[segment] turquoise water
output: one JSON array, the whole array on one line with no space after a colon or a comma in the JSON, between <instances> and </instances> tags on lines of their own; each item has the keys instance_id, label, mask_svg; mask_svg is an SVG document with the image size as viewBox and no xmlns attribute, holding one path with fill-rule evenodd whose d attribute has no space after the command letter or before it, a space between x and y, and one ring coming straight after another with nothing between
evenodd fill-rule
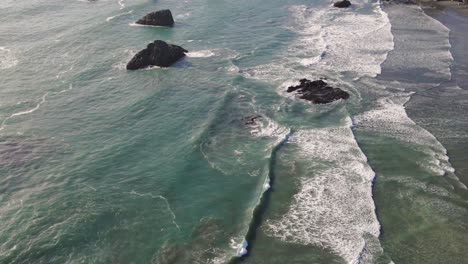
<instances>
[{"instance_id":1,"label":"turquoise water","mask_svg":"<svg viewBox=\"0 0 468 264\"><path fill-rule=\"evenodd\" d=\"M381 8L377 2L357 1L351 10L335 10L325 1L222 1L188 0L182 2L137 0L68 1L40 0L24 2L6 0L0 3L0 165L0 263L392 263L463 263L467 258L467 188L458 178L465 179L450 163L446 148L423 126L408 117L405 106L411 98L426 94L452 79L453 61L448 29L416 7L387 5ZM157 38L182 46L190 51L187 58L168 69L154 68L131 72L125 71L125 64L138 51ZM322 77L352 94L350 100L334 102L328 105L312 105L284 92L286 87L303 77L312 79ZM170 7L177 23L173 28L134 26L134 21L149 12ZM253 117L257 120L252 125L245 121Z\"/></svg>"}]
</instances>

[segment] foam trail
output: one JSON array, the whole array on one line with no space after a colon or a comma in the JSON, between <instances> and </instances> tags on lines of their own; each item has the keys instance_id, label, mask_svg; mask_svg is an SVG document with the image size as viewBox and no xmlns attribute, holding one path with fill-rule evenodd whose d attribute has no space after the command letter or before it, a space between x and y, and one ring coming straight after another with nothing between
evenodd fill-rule
<instances>
[{"instance_id":1,"label":"foam trail","mask_svg":"<svg viewBox=\"0 0 468 264\"><path fill-rule=\"evenodd\" d=\"M210 166L212 168L219 171L223 174L225 175L229 175L230 174L218 166L213 162L210 159L206 153L204 152L203 147L203 143L199 145L200 149L200 153L201 152L203 156Z\"/></svg>"},{"instance_id":2,"label":"foam trail","mask_svg":"<svg viewBox=\"0 0 468 264\"><path fill-rule=\"evenodd\" d=\"M353 2L354 6L364 10L373 11L369 13L362 13L358 11L357 15L353 12L344 12L335 8L331 8L328 12L323 14L319 17L319 21L323 21L322 24L321 36L326 44L326 48L321 55L320 66L331 71L352 72L359 75L375 76L381 73L381 65L386 59L389 51L394 49L394 44L390 21L386 13L382 11L380 4L365 0L358 0Z\"/></svg>"},{"instance_id":3,"label":"foam trail","mask_svg":"<svg viewBox=\"0 0 468 264\"><path fill-rule=\"evenodd\" d=\"M155 196L150 193L141 194L133 190L131 192L127 192L130 194L135 195L142 197L146 196L150 197L154 199L160 199L164 201L167 207L167 209L171 215L172 217L172 221L173 223L180 232L180 227L177 223L176 220L176 216L172 210L168 201L164 196L160 195Z\"/></svg>"},{"instance_id":4,"label":"foam trail","mask_svg":"<svg viewBox=\"0 0 468 264\"><path fill-rule=\"evenodd\" d=\"M300 190L294 197L288 212L279 219L267 220L265 229L266 233L287 242L318 246L331 249L344 259L348 263L372 263L383 252L378 239L380 232L380 226L375 211L375 207L372 195L372 185L375 174L367 163L367 158L358 146L351 129L352 123L349 116L344 124L337 127L306 129L297 130L290 138L287 145L298 149L296 162L301 163L308 168L308 173L300 178Z\"/></svg>"},{"instance_id":5,"label":"foam trail","mask_svg":"<svg viewBox=\"0 0 468 264\"><path fill-rule=\"evenodd\" d=\"M379 4L365 0L357 0L352 4L359 9L354 12L348 12L334 8L310 8L304 5L290 6L289 10L293 18L288 28L297 34L297 38L286 50L282 51L281 56L270 63L241 70L246 77L268 81L282 81L307 78L311 75L322 76L332 75L336 76L348 74L373 77L381 73L381 65L386 59L389 51L393 50L394 45L390 22L386 13L382 11Z\"/></svg>"},{"instance_id":6,"label":"foam trail","mask_svg":"<svg viewBox=\"0 0 468 264\"><path fill-rule=\"evenodd\" d=\"M122 17L120 16L128 15L133 13L133 10L129 11L124 13L118 14L117 15L106 18L106 21L109 22L115 18Z\"/></svg>"},{"instance_id":7,"label":"foam trail","mask_svg":"<svg viewBox=\"0 0 468 264\"><path fill-rule=\"evenodd\" d=\"M119 0L118 3L120 7L120 9L124 9L125 7L124 0Z\"/></svg>"},{"instance_id":8,"label":"foam trail","mask_svg":"<svg viewBox=\"0 0 468 264\"><path fill-rule=\"evenodd\" d=\"M62 90L56 93L59 94L60 94L68 91L73 89L73 86L70 82L69 87L69 88Z\"/></svg>"},{"instance_id":9,"label":"foam trail","mask_svg":"<svg viewBox=\"0 0 468 264\"><path fill-rule=\"evenodd\" d=\"M59 72L56 76L56 78L59 78L63 75L71 71L72 69L73 71L73 66L72 66L67 70L66 70Z\"/></svg>"},{"instance_id":10,"label":"foam trail","mask_svg":"<svg viewBox=\"0 0 468 264\"><path fill-rule=\"evenodd\" d=\"M140 24L134 23L130 23L129 26L136 27L147 27L162 28L166 28L165 26L161 26L147 25Z\"/></svg>"},{"instance_id":11,"label":"foam trail","mask_svg":"<svg viewBox=\"0 0 468 264\"><path fill-rule=\"evenodd\" d=\"M450 163L446 148L428 131L416 124L408 115L404 106L415 92L423 94L430 89L438 88L440 84L451 79L450 65L453 61L449 39L450 30L438 21L426 15L419 6L389 5L386 9L392 21L392 28L395 35L394 39L396 48L385 62L383 67L390 72L395 72L397 78L403 73L404 77L398 81L387 81L383 80L379 83L371 83L375 88L374 92L378 97L373 108L354 117L354 121L357 129L375 133L396 139L427 155L430 158L418 165L433 175L446 176L454 180L456 185L462 189L468 188L456 177L454 168ZM400 92L391 92L386 89L396 90Z\"/></svg>"},{"instance_id":12,"label":"foam trail","mask_svg":"<svg viewBox=\"0 0 468 264\"><path fill-rule=\"evenodd\" d=\"M187 57L196 58L205 58L214 56L216 54L213 51L209 50L199 50L201 51L197 51L186 53Z\"/></svg>"},{"instance_id":13,"label":"foam trail","mask_svg":"<svg viewBox=\"0 0 468 264\"><path fill-rule=\"evenodd\" d=\"M182 20L189 17L191 14L190 12L186 12L186 13L176 15L175 17L176 21L181 20Z\"/></svg>"},{"instance_id":14,"label":"foam trail","mask_svg":"<svg viewBox=\"0 0 468 264\"><path fill-rule=\"evenodd\" d=\"M0 47L0 70L11 68L17 65L18 61L15 57L11 50L6 48L7 47Z\"/></svg>"},{"instance_id":15,"label":"foam trail","mask_svg":"<svg viewBox=\"0 0 468 264\"><path fill-rule=\"evenodd\" d=\"M0 126L0 131L4 129L7 121L12 118L18 116L29 114L34 112L39 109L42 104L46 101L46 98L48 94L48 92L42 96L42 97L40 102L33 108L29 110L14 113L8 117L4 119Z\"/></svg>"},{"instance_id":16,"label":"foam trail","mask_svg":"<svg viewBox=\"0 0 468 264\"><path fill-rule=\"evenodd\" d=\"M426 15L419 6L405 5L392 5L385 9L392 20L392 29L396 37L394 41L397 48L385 62L384 67L390 70L400 71L401 73L415 72L412 76L408 76L404 81L408 80L426 84L430 81L433 85L451 79L450 65L454 62L450 49L451 45L449 41L450 30L438 21ZM414 71L423 68L427 69L426 73ZM431 53L431 57L426 55Z\"/></svg>"},{"instance_id":17,"label":"foam trail","mask_svg":"<svg viewBox=\"0 0 468 264\"><path fill-rule=\"evenodd\" d=\"M438 176L447 176L455 180L459 188L468 189L454 174L455 170L450 163L447 151L444 147L430 132L419 126L411 119L407 115L404 105L409 100L412 93L400 93L393 96L382 98L378 100L378 105L375 109L367 111L353 118L357 129L361 130L374 132L391 137L403 142L412 143L408 145L418 149L432 158L422 165L425 169Z\"/></svg>"}]
</instances>

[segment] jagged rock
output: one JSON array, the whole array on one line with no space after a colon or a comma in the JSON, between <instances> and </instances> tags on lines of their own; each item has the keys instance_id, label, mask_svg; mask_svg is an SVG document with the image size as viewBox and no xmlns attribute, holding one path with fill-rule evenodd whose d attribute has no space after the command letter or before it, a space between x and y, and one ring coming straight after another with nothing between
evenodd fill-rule
<instances>
[{"instance_id":1,"label":"jagged rock","mask_svg":"<svg viewBox=\"0 0 468 264\"><path fill-rule=\"evenodd\" d=\"M171 11L169 10L161 10L159 11L153 12L146 15L142 18L140 19L135 23L144 25L161 26L173 26L174 22Z\"/></svg>"},{"instance_id":2,"label":"jagged rock","mask_svg":"<svg viewBox=\"0 0 468 264\"><path fill-rule=\"evenodd\" d=\"M168 67L180 59L183 58L188 51L179 46L170 44L160 40L157 40L152 43L148 44L147 48L142 50L135 55L127 65L127 70L135 70L143 68L150 66Z\"/></svg>"},{"instance_id":3,"label":"jagged rock","mask_svg":"<svg viewBox=\"0 0 468 264\"><path fill-rule=\"evenodd\" d=\"M330 87L325 81L321 80L312 81L305 79L301 79L299 86L292 86L288 87L287 91L288 93L295 92L299 93L301 99L307 100L313 103L318 104L324 104L332 102L336 100L349 98L349 94L341 89L337 88Z\"/></svg>"},{"instance_id":4,"label":"jagged rock","mask_svg":"<svg viewBox=\"0 0 468 264\"><path fill-rule=\"evenodd\" d=\"M346 8L350 6L351 4L352 3L348 0L345 0L337 2L334 3L334 7L342 8Z\"/></svg>"}]
</instances>

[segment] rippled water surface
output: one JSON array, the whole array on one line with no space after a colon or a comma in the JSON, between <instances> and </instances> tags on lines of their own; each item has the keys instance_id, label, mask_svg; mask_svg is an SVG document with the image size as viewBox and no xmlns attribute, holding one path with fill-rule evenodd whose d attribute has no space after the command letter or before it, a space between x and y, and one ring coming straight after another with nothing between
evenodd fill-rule
<instances>
[{"instance_id":1,"label":"rippled water surface","mask_svg":"<svg viewBox=\"0 0 468 264\"><path fill-rule=\"evenodd\" d=\"M452 43L454 32L416 7L356 0L350 9L333 9L328 1L285 1L131 0L70 1L44 0L18 1L3 0L0 4L0 222L0 263L293 263L464 263L468 257L467 206L466 170L459 168L468 153L453 146L466 141L467 130L463 118L437 126L450 112L434 111L434 98L440 98L441 109L455 101L462 106L466 90L462 73L465 65L456 58L464 56L459 42ZM190 52L172 67L127 71L124 67L134 54L157 38L183 47ZM326 78L328 82L349 92L352 97L325 105L312 105L284 91L301 78ZM148 12L170 7L176 22L173 28L137 26L133 23ZM462 107L450 110L462 116L467 111Z\"/></svg>"}]
</instances>

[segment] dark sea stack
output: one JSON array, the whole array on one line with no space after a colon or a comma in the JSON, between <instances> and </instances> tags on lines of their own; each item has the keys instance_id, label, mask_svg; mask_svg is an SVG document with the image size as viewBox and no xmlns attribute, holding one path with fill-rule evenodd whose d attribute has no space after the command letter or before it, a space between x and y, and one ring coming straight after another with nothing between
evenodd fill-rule
<instances>
[{"instance_id":1,"label":"dark sea stack","mask_svg":"<svg viewBox=\"0 0 468 264\"><path fill-rule=\"evenodd\" d=\"M127 70L135 70L145 68L149 66L169 67L180 59L183 58L188 51L179 46L170 44L160 40L157 40L152 43L148 44L147 48L142 50L135 55L130 61L127 65Z\"/></svg>"},{"instance_id":2,"label":"dark sea stack","mask_svg":"<svg viewBox=\"0 0 468 264\"><path fill-rule=\"evenodd\" d=\"M345 91L339 88L334 88L328 85L324 80L320 80L312 81L305 79L301 79L299 86L292 86L288 87L287 93L296 92L300 94L300 98L306 100L310 101L315 104L324 104L332 102L336 100L349 98L349 94Z\"/></svg>"},{"instance_id":3,"label":"dark sea stack","mask_svg":"<svg viewBox=\"0 0 468 264\"><path fill-rule=\"evenodd\" d=\"M346 8L350 6L351 6L351 2L347 0L343 0L343 1L336 2L334 3L334 7L341 8Z\"/></svg>"},{"instance_id":4,"label":"dark sea stack","mask_svg":"<svg viewBox=\"0 0 468 264\"><path fill-rule=\"evenodd\" d=\"M170 10L162 10L154 12L148 14L136 22L138 24L144 25L159 26L166 26L170 27L174 25L174 21Z\"/></svg>"}]
</instances>

